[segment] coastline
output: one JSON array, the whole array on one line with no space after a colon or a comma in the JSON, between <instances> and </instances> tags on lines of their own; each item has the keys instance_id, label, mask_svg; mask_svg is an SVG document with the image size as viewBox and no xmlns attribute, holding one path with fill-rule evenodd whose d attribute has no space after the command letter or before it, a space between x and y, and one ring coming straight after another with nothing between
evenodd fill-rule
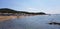
<instances>
[{"instance_id":1,"label":"coastline","mask_svg":"<svg viewBox=\"0 0 60 29\"><path fill-rule=\"evenodd\" d=\"M23 16L25 15L16 16L10 15L12 16L0 16L0 21L4 21L14 19L19 18L23 18L31 16L37 16L35 15L27 15Z\"/></svg>"},{"instance_id":2,"label":"coastline","mask_svg":"<svg viewBox=\"0 0 60 29\"><path fill-rule=\"evenodd\" d=\"M0 21L3 21L12 19L19 18L23 18L27 16L0 16Z\"/></svg>"}]
</instances>

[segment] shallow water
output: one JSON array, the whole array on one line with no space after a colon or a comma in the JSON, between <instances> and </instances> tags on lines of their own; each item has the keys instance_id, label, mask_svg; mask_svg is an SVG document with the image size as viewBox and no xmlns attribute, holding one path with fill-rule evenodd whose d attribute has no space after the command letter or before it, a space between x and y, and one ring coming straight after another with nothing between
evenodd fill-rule
<instances>
[{"instance_id":1,"label":"shallow water","mask_svg":"<svg viewBox=\"0 0 60 29\"><path fill-rule=\"evenodd\" d=\"M9 20L1 22L0 23L0 29L60 29L60 26L58 25L49 25L48 23L53 21L56 22L60 22L60 15L49 15L51 16L47 15L36 15L38 16L33 16L22 18L20 18Z\"/></svg>"}]
</instances>

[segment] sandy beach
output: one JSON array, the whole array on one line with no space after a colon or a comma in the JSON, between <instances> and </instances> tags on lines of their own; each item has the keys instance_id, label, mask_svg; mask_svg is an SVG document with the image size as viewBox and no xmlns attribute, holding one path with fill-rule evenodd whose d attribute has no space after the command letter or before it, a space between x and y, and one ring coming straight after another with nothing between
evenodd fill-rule
<instances>
[{"instance_id":1,"label":"sandy beach","mask_svg":"<svg viewBox=\"0 0 60 29\"><path fill-rule=\"evenodd\" d=\"M26 16L0 16L0 21L5 21L6 20L18 18L22 18Z\"/></svg>"}]
</instances>

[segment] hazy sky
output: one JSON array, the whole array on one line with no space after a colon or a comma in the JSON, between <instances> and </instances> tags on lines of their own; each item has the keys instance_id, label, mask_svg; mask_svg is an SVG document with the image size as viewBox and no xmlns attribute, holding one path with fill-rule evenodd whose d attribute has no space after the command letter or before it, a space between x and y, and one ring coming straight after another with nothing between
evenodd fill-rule
<instances>
[{"instance_id":1,"label":"hazy sky","mask_svg":"<svg viewBox=\"0 0 60 29\"><path fill-rule=\"evenodd\" d=\"M60 14L60 0L0 0L0 8L9 8L17 10L23 11L36 12L42 12L54 14Z\"/></svg>"}]
</instances>

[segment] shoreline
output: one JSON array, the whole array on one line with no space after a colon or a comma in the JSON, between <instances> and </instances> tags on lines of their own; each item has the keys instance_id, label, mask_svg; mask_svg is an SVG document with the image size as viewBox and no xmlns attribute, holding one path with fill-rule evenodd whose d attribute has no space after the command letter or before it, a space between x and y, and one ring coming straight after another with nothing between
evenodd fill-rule
<instances>
[{"instance_id":1,"label":"shoreline","mask_svg":"<svg viewBox=\"0 0 60 29\"><path fill-rule=\"evenodd\" d=\"M0 22L3 21L14 19L19 18L25 18L30 16L26 16L22 15L23 16L0 16ZM34 15L29 15L32 16L36 16Z\"/></svg>"},{"instance_id":2,"label":"shoreline","mask_svg":"<svg viewBox=\"0 0 60 29\"><path fill-rule=\"evenodd\" d=\"M36 15L25 15L27 16L21 15L23 16L0 16L0 21L4 21L13 19L20 18L25 18L31 16L38 16Z\"/></svg>"},{"instance_id":3,"label":"shoreline","mask_svg":"<svg viewBox=\"0 0 60 29\"><path fill-rule=\"evenodd\" d=\"M12 19L19 18L23 18L27 16L0 16L0 21L3 21Z\"/></svg>"}]
</instances>

